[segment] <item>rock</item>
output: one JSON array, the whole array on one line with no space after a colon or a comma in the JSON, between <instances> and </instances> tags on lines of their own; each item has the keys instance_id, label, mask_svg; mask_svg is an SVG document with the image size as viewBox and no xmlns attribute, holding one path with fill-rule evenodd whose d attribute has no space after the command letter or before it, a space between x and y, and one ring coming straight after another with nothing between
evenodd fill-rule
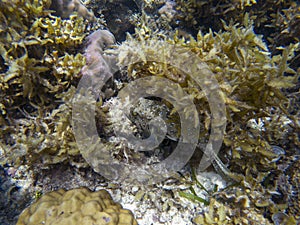
<instances>
[{"instance_id":1,"label":"rock","mask_svg":"<svg viewBox=\"0 0 300 225\"><path fill-rule=\"evenodd\" d=\"M109 193L105 190L101 190L93 192L84 187L74 189L67 191L63 189L45 194L37 201L23 211L19 217L17 225L35 225L39 224L50 225L75 225L79 224L84 225L105 225L137 225L137 222L130 210L123 209L121 205L113 201Z\"/></svg>"}]
</instances>

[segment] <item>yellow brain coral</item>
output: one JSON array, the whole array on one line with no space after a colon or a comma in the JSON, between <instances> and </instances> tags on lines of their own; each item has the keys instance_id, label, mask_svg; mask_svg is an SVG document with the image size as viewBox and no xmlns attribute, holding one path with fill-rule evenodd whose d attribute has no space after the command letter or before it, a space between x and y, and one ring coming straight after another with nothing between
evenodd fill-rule
<instances>
[{"instance_id":1,"label":"yellow brain coral","mask_svg":"<svg viewBox=\"0 0 300 225\"><path fill-rule=\"evenodd\" d=\"M113 201L110 195L106 190L102 190L95 192L90 191L89 189L83 187L81 188L74 189L67 191L60 189L60 190L48 193L43 196L36 202L23 211L18 220L17 225L36 225L40 224L47 225L74 225L78 224L83 225L138 225L133 215L130 210L123 209L121 205Z\"/></svg>"}]
</instances>

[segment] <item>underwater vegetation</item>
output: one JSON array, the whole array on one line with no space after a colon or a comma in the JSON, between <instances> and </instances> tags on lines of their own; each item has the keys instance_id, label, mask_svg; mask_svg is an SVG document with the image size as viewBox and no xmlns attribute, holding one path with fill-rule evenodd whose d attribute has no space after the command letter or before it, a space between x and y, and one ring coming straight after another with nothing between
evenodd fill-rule
<instances>
[{"instance_id":1,"label":"underwater vegetation","mask_svg":"<svg viewBox=\"0 0 300 225\"><path fill-rule=\"evenodd\" d=\"M94 27L85 22L84 18L95 20L93 16L82 4L78 9L78 13L72 11L71 2L78 5L79 1L62 1L52 6L56 1L14 1L0 1L1 10L0 14L1 18L0 33L1 75L0 80L1 94L1 115L0 119L1 133L1 163L19 164L25 161L30 164L38 161L52 163L57 163L63 161L67 158L78 153L70 125L70 118L71 112L70 103L76 82L80 76L79 72L85 64L85 57L78 50L82 44L87 31L99 27L100 23ZM66 19L53 15L52 12L60 12L59 8L69 8L62 16Z\"/></svg>"},{"instance_id":2,"label":"underwater vegetation","mask_svg":"<svg viewBox=\"0 0 300 225\"><path fill-rule=\"evenodd\" d=\"M96 119L99 136L109 146L110 155L121 162L137 164L155 163L170 155L181 132L179 117L170 103L161 99L148 99L139 102L131 114L131 124L125 124L126 132L132 132L141 138L149 135L147 124L153 117L163 114L167 122L168 130L167 136L154 154L132 151L124 140L115 139L113 125L124 125L122 120L116 117L123 107L115 97L123 87L140 78L155 77L167 78L177 84L192 97L197 110L201 127L196 153L189 163L198 166L202 146L207 142L211 127L211 111L204 93L193 79L194 75L186 74L170 65L161 53L170 51L165 47L173 45L194 53L205 63L218 81L226 107L226 129L223 144L215 170L233 185L210 194L210 199L198 199L209 206L210 211L194 219L195 224L244 224L264 222L268 224L275 223L280 216L284 218L286 224L295 224L299 217L299 108L299 17L299 6L293 1L267 1L175 1L159 13L165 17L150 21L145 14L135 16L132 20L135 26L135 32L127 35L126 40L117 44L113 34L106 30L91 31L104 27L105 22L98 18L78 1L56 1L44 0L10 1L2 0L0 4L0 159L1 165L21 166L25 164L31 167L65 162L81 167L89 166L82 157L75 141L71 123L72 111L72 99L80 78L85 75L101 82L107 81L104 90L93 90L101 93L97 103ZM139 8L145 7L145 11L155 12L155 7L160 9L167 1L135 1ZM105 74L105 78L96 76L102 71L102 62L115 69L119 65L119 71L114 74ZM197 200L197 194L192 192L183 194L186 198ZM161 20L167 30L159 30Z\"/></svg>"},{"instance_id":3,"label":"underwater vegetation","mask_svg":"<svg viewBox=\"0 0 300 225\"><path fill-rule=\"evenodd\" d=\"M289 206L291 215L299 214L297 205L299 200L297 185L288 192L292 195L287 197L290 205L277 206L272 199L277 193L279 181L268 178L274 173L283 173L287 171L278 168L278 159L286 155L293 155L287 159L299 164L299 157L295 156L295 147L299 145L299 114L292 115L288 112L291 102L283 93L281 89L293 87L297 82L298 76L297 72L288 66L288 61L294 57L294 51L299 47L296 43L283 50L283 54L271 55L261 36L256 35L253 30L253 25L246 14L243 25L239 26L232 24L224 25L225 30L217 33L210 32L206 34L198 33L197 37L179 38L176 32L173 37L167 37L163 33L153 32L143 24L136 30L136 34L128 37L116 50L119 64L130 65L126 70L130 79L137 79L148 76L158 76L165 77L179 84L188 93L194 97L194 103L201 118L200 123L204 125L199 137L200 147L208 138L210 126L209 107L203 93L190 76L171 66L165 61L162 52L168 52L168 49L163 49L165 42L184 47L198 55L209 67L216 77L223 92L226 105L227 123L223 149L223 159L228 161L230 172L220 165L219 172L226 177L240 183L240 187L234 190L247 195L252 200L246 208L251 211L252 206L260 216L265 211L272 214ZM260 220L250 213L249 221L256 222ZM278 150L277 144L285 146L287 152ZM169 121L176 123L177 116L170 115ZM143 60L150 55L156 61L147 61ZM177 138L176 133L168 135ZM286 73L294 75L285 77ZM293 174L298 173L296 167ZM131 61L139 63L127 63Z\"/></svg>"}]
</instances>

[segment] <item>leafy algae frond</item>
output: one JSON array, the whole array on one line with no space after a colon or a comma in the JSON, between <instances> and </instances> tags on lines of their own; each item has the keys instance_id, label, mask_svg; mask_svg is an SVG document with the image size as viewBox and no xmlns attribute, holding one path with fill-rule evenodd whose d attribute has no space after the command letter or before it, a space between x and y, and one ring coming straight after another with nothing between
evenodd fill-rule
<instances>
[{"instance_id":1,"label":"leafy algae frond","mask_svg":"<svg viewBox=\"0 0 300 225\"><path fill-rule=\"evenodd\" d=\"M1 164L10 163L17 165L24 162L30 165L37 162L54 163L66 160L69 155L79 155L73 136L70 123L71 107L70 103L76 83L80 77L80 70L85 64L85 56L78 51L87 33L87 21L77 13L69 11L65 19L52 15L53 9L50 1L46 0L40 1L5 1L0 1L0 74L0 87L1 111L0 115L1 137Z\"/></svg>"}]
</instances>

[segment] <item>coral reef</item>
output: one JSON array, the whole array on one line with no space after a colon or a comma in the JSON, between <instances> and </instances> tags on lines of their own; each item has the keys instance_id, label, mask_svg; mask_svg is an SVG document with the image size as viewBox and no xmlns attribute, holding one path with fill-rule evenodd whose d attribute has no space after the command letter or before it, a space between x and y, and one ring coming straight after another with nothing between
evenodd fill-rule
<instances>
[{"instance_id":1,"label":"coral reef","mask_svg":"<svg viewBox=\"0 0 300 225\"><path fill-rule=\"evenodd\" d=\"M39 200L23 211L18 220L17 225L30 225L43 224L48 225L55 224L59 224L63 225L68 224L79 224L86 225L99 224L122 225L138 225L132 214L129 210L122 209L121 205L114 202L108 192L104 190L101 190L96 192L92 192L86 188L79 188L66 191L62 189L43 195Z\"/></svg>"},{"instance_id":2,"label":"coral reef","mask_svg":"<svg viewBox=\"0 0 300 225\"><path fill-rule=\"evenodd\" d=\"M212 121L211 110L203 92L193 79L194 74L187 74L178 68L172 67L164 56L171 52L168 46L177 46L184 50L174 58L185 57L185 52L192 52L203 62L218 80L226 106L227 125L222 150L214 162L215 170L228 180L230 185L225 189L209 194L208 199L201 199L195 191L186 192L191 200L197 199L209 205L209 211L202 213L193 222L201 224L250 223L278 224L281 220L294 225L299 218L299 102L299 6L296 1L243 1L211 1L180 0L172 1L150 0L86 2L95 14L77 0L10 1L2 0L0 6L0 164L16 170L22 164L29 168L39 165L48 166L66 161L80 168L91 166L82 158L74 138L74 128L71 124L72 99L81 76L91 78L93 92L97 97L96 119L98 132L111 157L118 163L141 165L155 164L168 157L176 145L180 136L181 128L178 114L170 102L155 98L149 98L139 102L129 115L130 125L118 117L126 104L115 97L126 86L141 78L153 77L166 78L177 84L191 96L198 112L201 126L196 152L189 164L193 166L198 165L203 148L208 139ZM114 127L116 123L124 133L132 132L134 136L144 138L150 134L148 123L158 115L163 115L168 129L167 134L162 143L152 152L135 152L125 138L117 139ZM97 24L102 13L106 16L108 27L112 32L101 29L88 36L95 28L104 26ZM117 44L114 35L118 41L125 40L125 31L131 32L123 43ZM97 157L91 157L94 164L98 166ZM87 47L84 54L83 45L85 38ZM116 61L121 68L117 72ZM101 173L101 167L94 170Z\"/></svg>"},{"instance_id":3,"label":"coral reef","mask_svg":"<svg viewBox=\"0 0 300 225\"><path fill-rule=\"evenodd\" d=\"M145 37L142 29L138 30L136 36L129 36L116 50L120 65L128 65L128 75L132 80L147 76L163 76L180 84L184 90L195 98L195 102L204 124L210 121L208 104L192 79L174 68L169 68L163 65L168 64L163 53L168 51L163 43L167 42L186 48L186 51L193 51L213 71L225 96L224 97L227 109L227 129L225 139L225 145L230 146L233 158L237 161L244 160L242 155L246 156L250 152L258 157L266 160L266 162L276 156L272 152L269 141L275 142L289 137L291 142L298 141L296 136L285 137L286 132L280 130L276 136L277 140L260 130L253 129L249 131L245 129L251 121L262 120L269 132L276 132L275 124L276 118L286 119L287 121L285 129L291 129L297 118L293 116L289 116L282 105L289 103L280 89L294 86L298 76L283 76L286 71L297 74L287 66L287 60L291 59L296 46L286 49L286 56L281 57L280 55L270 57L267 48L261 38L254 33L246 15L244 27L238 27L234 25L225 26L227 31L214 34L210 32L204 35L199 32L196 40L192 37L187 40L176 37L169 39L162 34L149 34ZM209 126L205 126L199 140L205 138L209 133ZM269 163L262 162L259 168L270 167ZM276 110L274 117L269 113ZM151 50L159 48L159 53ZM241 165L245 166L244 161Z\"/></svg>"},{"instance_id":4,"label":"coral reef","mask_svg":"<svg viewBox=\"0 0 300 225\"><path fill-rule=\"evenodd\" d=\"M251 210L258 215L248 219L255 223L259 220L263 211L267 211L271 215L283 209L288 209L290 206L276 208L277 203L272 202L272 194L265 195L267 191L274 192L279 186L269 187L267 180L262 187L260 183L264 181L272 171L278 171L276 161L281 157L295 154L295 148L299 142L297 133L299 129L298 116L289 113L286 106L291 104L290 100L283 94L282 89L293 87L296 83L298 78L297 72L288 66L288 62L292 60L299 45L295 44L284 49L282 55L271 55L264 41L253 30L253 24L246 13L242 26L231 24L223 24L225 31L216 33L210 32L206 34L199 32L196 39L191 36L187 38L181 38L176 34L171 38L162 33L153 32L145 24L136 29L136 34L132 36L128 35L127 40L113 50L108 51L117 55L119 66L125 69L121 72L127 74L129 80L124 83L145 77L158 76L167 78L177 83L188 93L194 97L194 103L200 116L202 124L206 124L201 130L199 138L199 148L208 138L211 120L209 106L202 92L191 76L168 64L169 50L164 43L170 43L174 46L184 47L186 51L191 51L207 64L216 77L223 92L223 97L226 104L227 124L224 142L222 159L228 161L230 171L222 164L217 167L219 172L230 180L241 182L240 185L246 189L241 190L242 195L247 193L247 188L251 189ZM120 157L132 163L137 162L144 156L139 156L127 154ZM178 118L173 114L167 119L171 123L178 123ZM279 151L273 146L279 142L287 151ZM293 219L295 206L291 206L289 216ZM166 139L175 140L179 137L169 134ZM160 104L170 105L162 100ZM292 204L290 199L284 203ZM102 129L99 134L105 136ZM165 152L163 144L160 149ZM175 126L180 134L179 126ZM294 76L286 76L287 73ZM143 122L134 121L138 124ZM257 202L264 202L264 205Z\"/></svg>"},{"instance_id":5,"label":"coral reef","mask_svg":"<svg viewBox=\"0 0 300 225\"><path fill-rule=\"evenodd\" d=\"M85 7L77 2L77 7L68 10L67 18L52 15L54 7L65 7L66 3L73 5L74 1L64 1L59 5L51 5L51 0L47 1L1 1L0 15L1 19L0 40L1 70L0 82L1 92L0 96L1 102L0 124L1 128L1 164L13 164L17 166L25 160L27 164L31 165L38 162L55 163L63 161L72 155L79 155L73 136L70 123L71 111L71 101L75 88L76 83L80 77L80 70L85 64L85 56L78 51L88 31L94 29L93 25L89 25L82 16L90 15ZM102 25L96 24L96 28ZM80 10L78 12L71 10Z\"/></svg>"}]
</instances>

